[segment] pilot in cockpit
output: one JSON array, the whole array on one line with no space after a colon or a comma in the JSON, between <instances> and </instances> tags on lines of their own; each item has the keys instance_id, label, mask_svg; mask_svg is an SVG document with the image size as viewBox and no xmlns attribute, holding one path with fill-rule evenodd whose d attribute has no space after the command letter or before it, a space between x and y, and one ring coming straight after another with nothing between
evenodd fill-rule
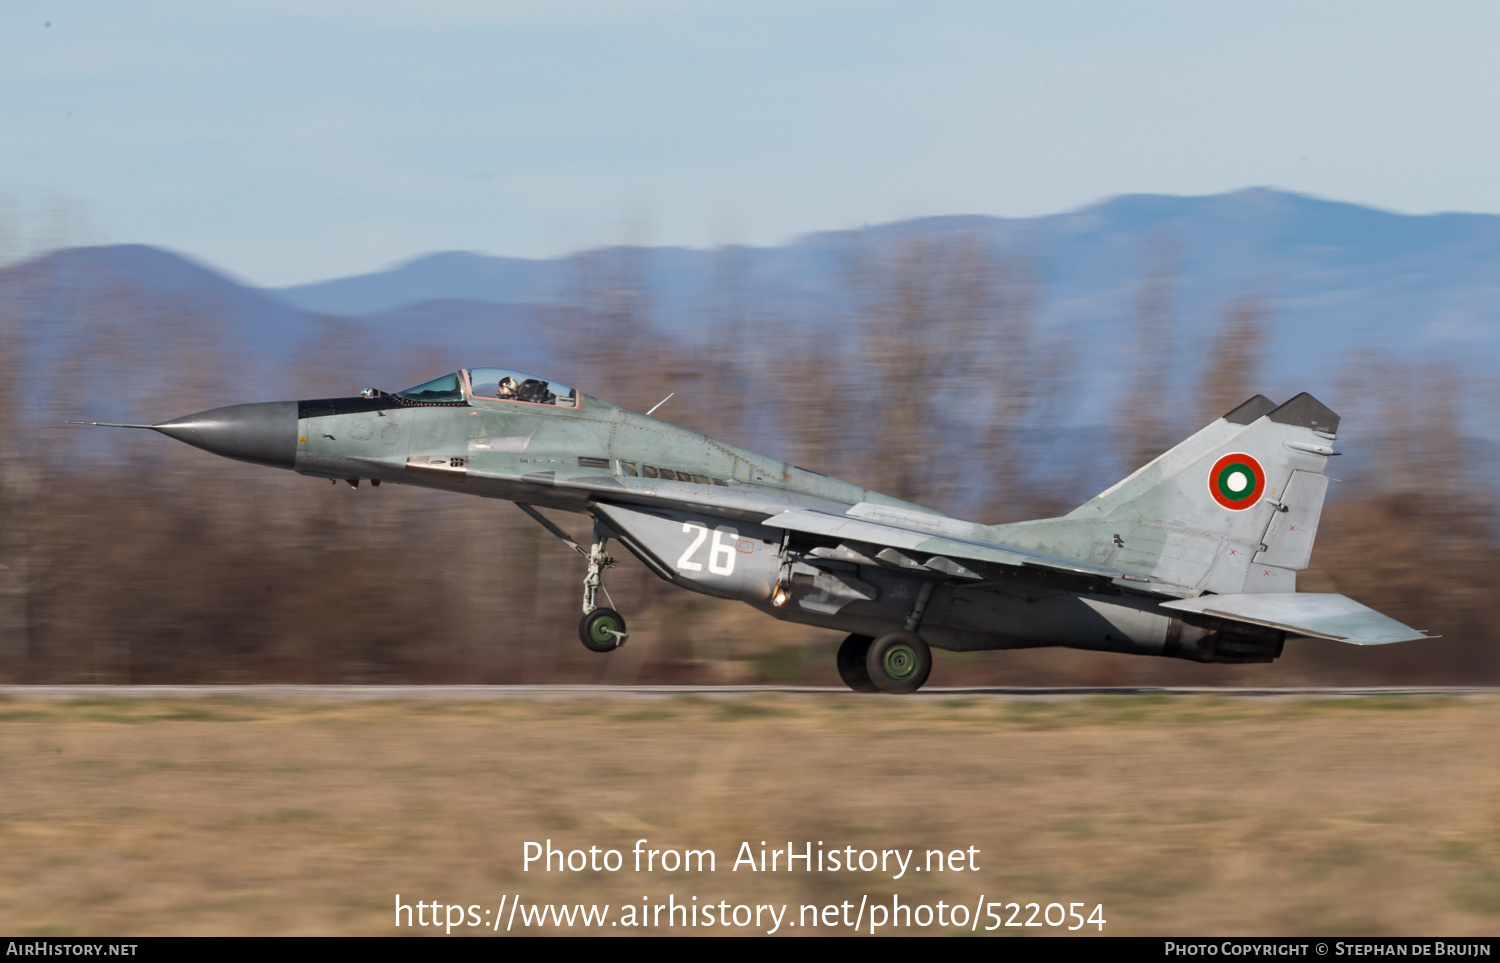
<instances>
[{"instance_id":1,"label":"pilot in cockpit","mask_svg":"<svg viewBox=\"0 0 1500 963\"><path fill-rule=\"evenodd\" d=\"M545 383L538 379L531 378L524 381L516 390L515 399L519 401L541 404L549 404L553 399L548 391Z\"/></svg>"},{"instance_id":2,"label":"pilot in cockpit","mask_svg":"<svg viewBox=\"0 0 1500 963\"><path fill-rule=\"evenodd\" d=\"M499 383L497 397L502 400L519 400L517 397L517 386L513 377L505 376Z\"/></svg>"}]
</instances>

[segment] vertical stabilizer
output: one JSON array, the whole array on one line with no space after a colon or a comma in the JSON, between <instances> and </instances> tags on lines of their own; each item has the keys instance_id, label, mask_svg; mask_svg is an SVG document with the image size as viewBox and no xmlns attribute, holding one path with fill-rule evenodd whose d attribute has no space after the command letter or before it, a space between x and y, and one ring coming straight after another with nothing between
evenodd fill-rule
<instances>
[{"instance_id":1,"label":"vertical stabilizer","mask_svg":"<svg viewBox=\"0 0 1500 963\"><path fill-rule=\"evenodd\" d=\"M1256 395L1065 517L995 527L995 537L1004 543L1105 565L1193 595L1295 591L1295 572L1307 568L1328 481L1324 473L1340 418L1310 394L1304 393L1279 406L1262 396Z\"/></svg>"}]
</instances>

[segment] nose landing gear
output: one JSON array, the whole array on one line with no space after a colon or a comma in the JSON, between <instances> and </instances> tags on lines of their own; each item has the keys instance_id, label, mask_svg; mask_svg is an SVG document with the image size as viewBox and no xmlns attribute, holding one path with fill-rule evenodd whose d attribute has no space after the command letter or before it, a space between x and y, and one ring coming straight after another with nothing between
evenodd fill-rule
<instances>
[{"instance_id":1,"label":"nose landing gear","mask_svg":"<svg viewBox=\"0 0 1500 963\"><path fill-rule=\"evenodd\" d=\"M617 562L604 551L609 536L596 518L594 523L591 547L587 552L576 542L531 506L517 502L517 506L551 533L588 560L582 603L583 617L579 625L579 636L584 646L594 652L609 652L623 645L628 637L624 617L613 608L597 606L596 593L603 589L608 600L609 594L602 584L602 572Z\"/></svg>"},{"instance_id":2,"label":"nose landing gear","mask_svg":"<svg viewBox=\"0 0 1500 963\"><path fill-rule=\"evenodd\" d=\"M628 637L624 617L612 608L596 606L596 592L602 589L608 594L602 583L602 571L616 564L615 560L603 551L607 540L596 520L591 548L588 554L588 569L584 580L583 617L579 626L580 638L586 648L596 652L608 652L623 645Z\"/></svg>"},{"instance_id":3,"label":"nose landing gear","mask_svg":"<svg viewBox=\"0 0 1500 963\"><path fill-rule=\"evenodd\" d=\"M622 645L628 636L623 616L611 608L599 607L585 614L580 622L579 629L580 638L586 648L595 652L610 652Z\"/></svg>"}]
</instances>

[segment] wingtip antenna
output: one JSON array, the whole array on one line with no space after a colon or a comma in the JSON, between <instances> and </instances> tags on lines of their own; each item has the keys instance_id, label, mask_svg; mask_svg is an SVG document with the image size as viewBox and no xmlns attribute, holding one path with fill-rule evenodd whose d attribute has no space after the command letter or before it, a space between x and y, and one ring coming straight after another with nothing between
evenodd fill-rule
<instances>
[{"instance_id":1,"label":"wingtip antenna","mask_svg":"<svg viewBox=\"0 0 1500 963\"><path fill-rule=\"evenodd\" d=\"M661 407L675 395L675 391L664 398L649 410L646 414L648 417Z\"/></svg>"}]
</instances>

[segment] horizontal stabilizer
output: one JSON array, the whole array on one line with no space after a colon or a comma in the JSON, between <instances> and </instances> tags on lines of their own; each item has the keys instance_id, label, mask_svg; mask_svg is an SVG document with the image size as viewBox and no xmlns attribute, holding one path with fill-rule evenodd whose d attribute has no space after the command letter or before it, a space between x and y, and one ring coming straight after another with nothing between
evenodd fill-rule
<instances>
[{"instance_id":1,"label":"horizontal stabilizer","mask_svg":"<svg viewBox=\"0 0 1500 963\"><path fill-rule=\"evenodd\" d=\"M1361 645L1374 645L1431 638L1346 597L1335 594L1298 593L1208 595L1196 598L1161 603L1163 608L1188 612L1284 630L1295 635L1326 639Z\"/></svg>"}]
</instances>

